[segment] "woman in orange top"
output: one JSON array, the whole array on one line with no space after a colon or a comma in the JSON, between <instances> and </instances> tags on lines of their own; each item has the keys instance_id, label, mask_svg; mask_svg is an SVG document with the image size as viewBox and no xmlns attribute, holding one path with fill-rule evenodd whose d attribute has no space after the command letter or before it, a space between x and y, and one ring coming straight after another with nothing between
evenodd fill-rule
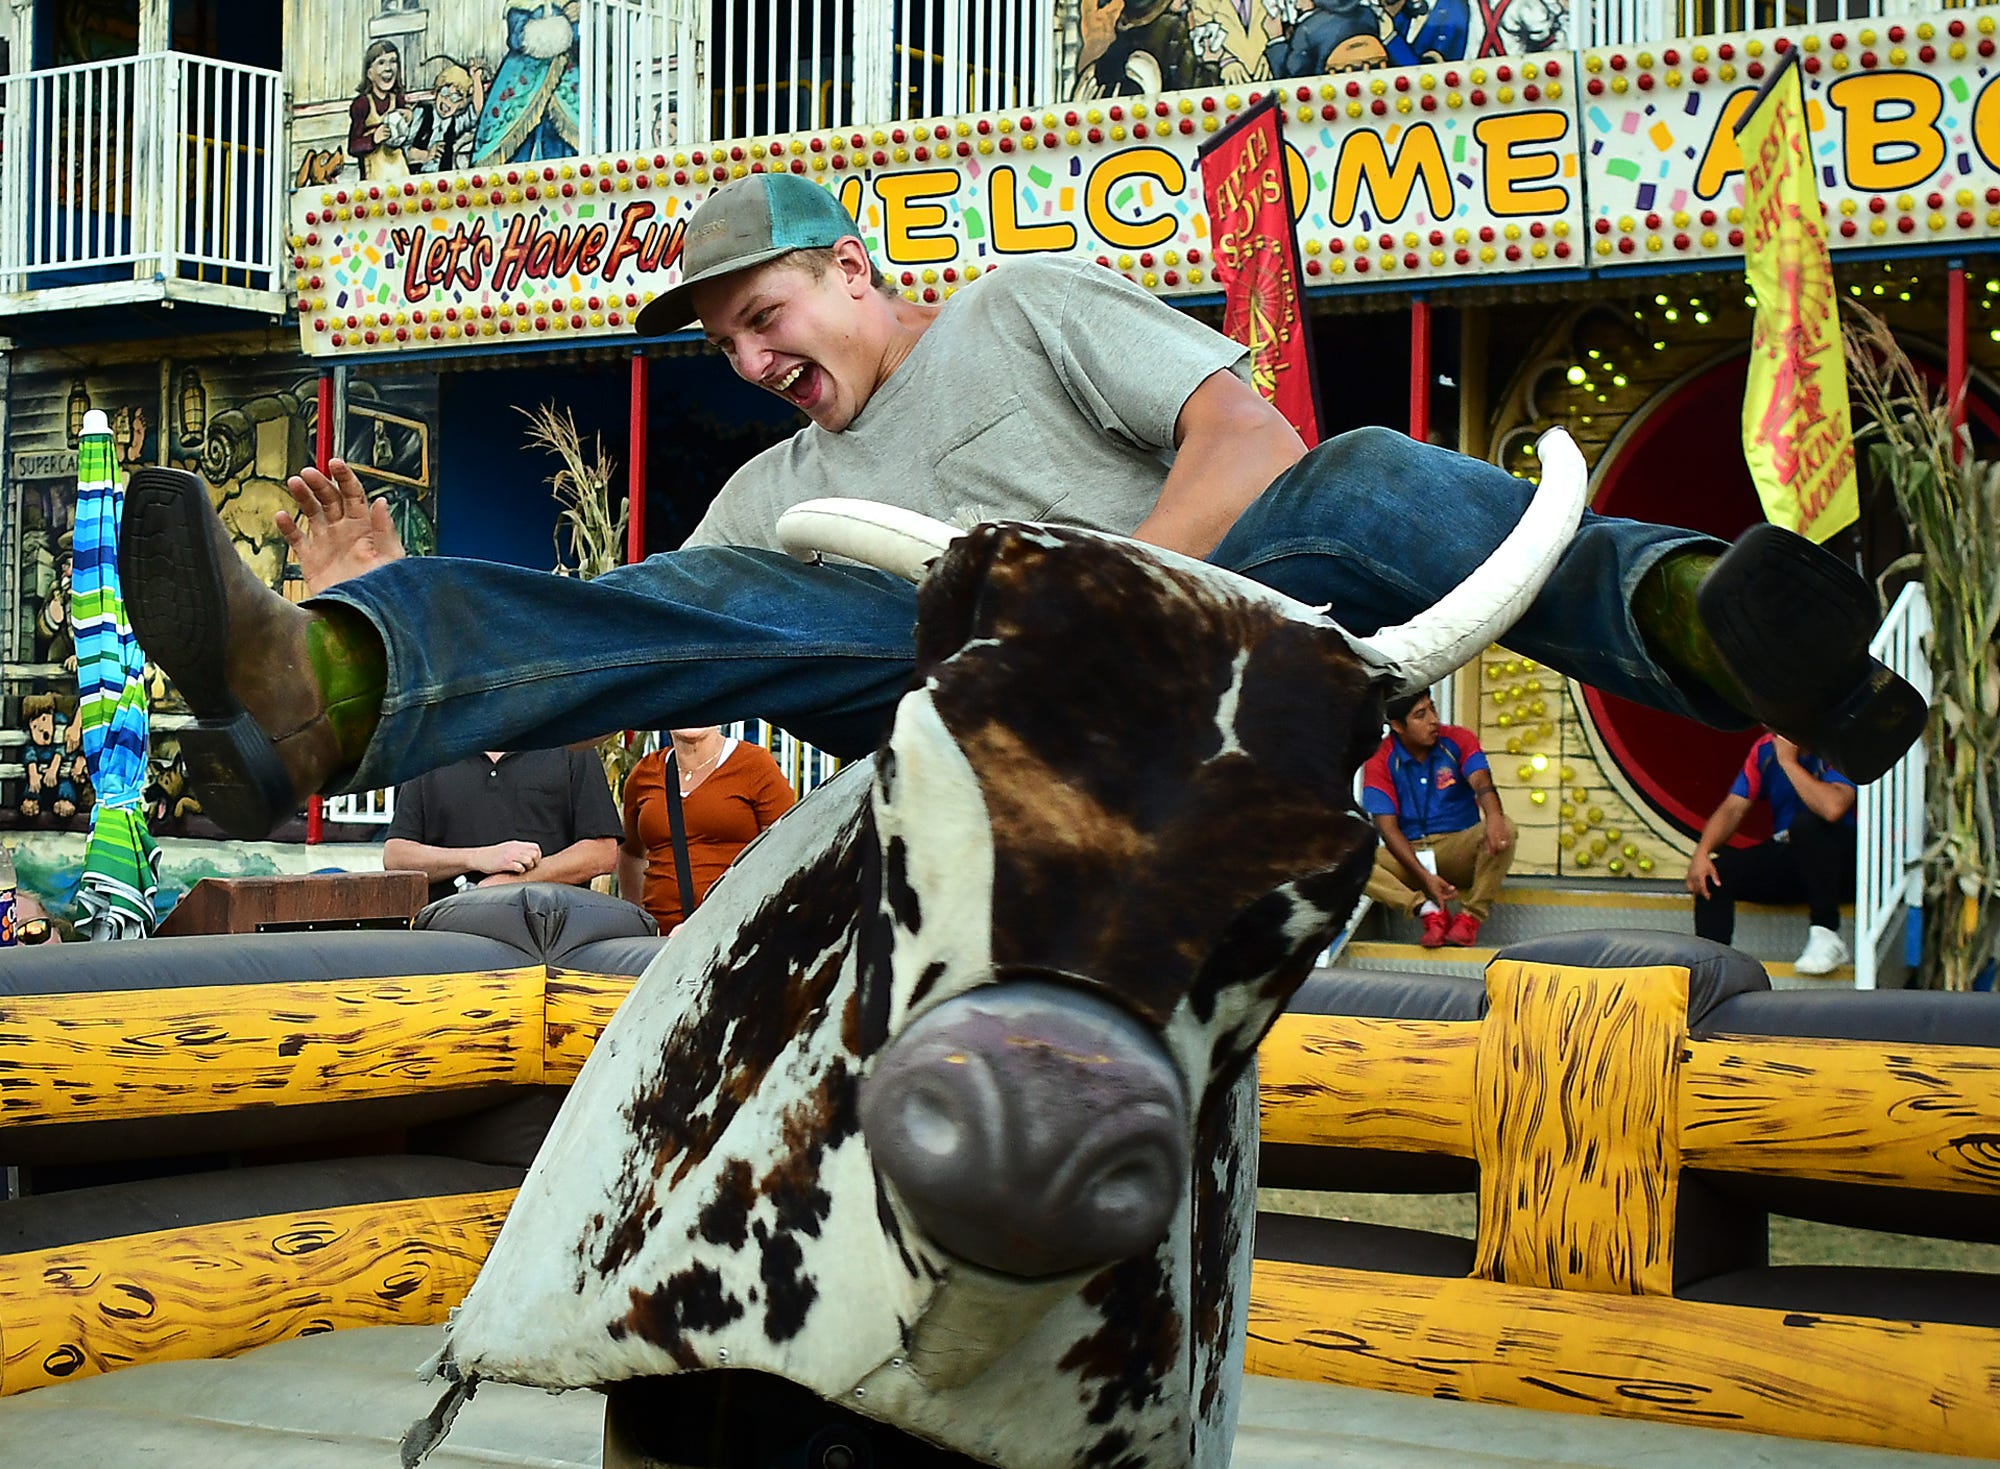
<instances>
[{"instance_id":1,"label":"woman in orange top","mask_svg":"<svg viewBox=\"0 0 2000 1469\"><path fill-rule=\"evenodd\" d=\"M795 793L766 749L723 736L717 726L670 731L681 796L690 873L697 895L703 895L748 843L796 802ZM666 790L666 749L645 756L628 776L624 791L624 836L618 862L620 892L643 905L666 934L686 918L677 879Z\"/></svg>"}]
</instances>

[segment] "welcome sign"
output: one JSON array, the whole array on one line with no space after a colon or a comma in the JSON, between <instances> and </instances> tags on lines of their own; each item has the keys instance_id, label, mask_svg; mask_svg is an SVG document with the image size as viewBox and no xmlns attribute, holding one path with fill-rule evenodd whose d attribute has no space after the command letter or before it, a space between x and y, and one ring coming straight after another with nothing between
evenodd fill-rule
<instances>
[{"instance_id":1,"label":"welcome sign","mask_svg":"<svg viewBox=\"0 0 2000 1469\"><path fill-rule=\"evenodd\" d=\"M1831 249L1964 246L2000 238L2000 91L1995 91L1995 15L1961 10L1933 18L1740 34L1663 48L1540 54L1280 83L1286 167L1305 287L1415 290L1472 276L1638 268L1741 257L1744 243L1742 161L1732 129L1769 66L1796 46ZM292 240L304 349L319 355L627 335L635 309L677 280L681 235L691 211L720 181L785 168L836 191L883 269L914 299L937 301L1007 259L1034 253L1085 254L1163 296L1218 293L1197 157L1200 147L1252 104L1250 92L1206 92L724 143L668 153L496 167L463 175L297 192Z\"/></svg>"}]
</instances>

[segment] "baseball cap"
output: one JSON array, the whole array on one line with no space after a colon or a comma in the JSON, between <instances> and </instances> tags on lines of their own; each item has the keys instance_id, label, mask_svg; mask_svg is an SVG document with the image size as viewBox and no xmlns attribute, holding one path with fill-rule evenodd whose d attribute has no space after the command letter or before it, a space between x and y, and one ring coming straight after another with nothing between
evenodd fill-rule
<instances>
[{"instance_id":1,"label":"baseball cap","mask_svg":"<svg viewBox=\"0 0 2000 1469\"><path fill-rule=\"evenodd\" d=\"M680 257L681 283L651 300L634 320L639 335L661 335L687 328L697 316L688 296L692 286L762 264L794 250L827 247L846 237L860 238L854 220L829 190L791 173L756 174L725 184L698 206L688 224Z\"/></svg>"}]
</instances>

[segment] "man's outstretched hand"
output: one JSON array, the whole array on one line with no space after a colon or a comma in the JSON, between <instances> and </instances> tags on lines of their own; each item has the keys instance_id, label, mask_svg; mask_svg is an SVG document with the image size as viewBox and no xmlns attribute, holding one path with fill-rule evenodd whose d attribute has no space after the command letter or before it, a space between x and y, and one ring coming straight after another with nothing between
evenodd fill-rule
<instances>
[{"instance_id":1,"label":"man's outstretched hand","mask_svg":"<svg viewBox=\"0 0 2000 1469\"><path fill-rule=\"evenodd\" d=\"M385 501L370 502L359 479L343 459L330 459L327 474L310 467L287 479L286 486L300 513L279 511L274 518L276 527L299 561L308 595L317 595L328 588L406 555Z\"/></svg>"}]
</instances>

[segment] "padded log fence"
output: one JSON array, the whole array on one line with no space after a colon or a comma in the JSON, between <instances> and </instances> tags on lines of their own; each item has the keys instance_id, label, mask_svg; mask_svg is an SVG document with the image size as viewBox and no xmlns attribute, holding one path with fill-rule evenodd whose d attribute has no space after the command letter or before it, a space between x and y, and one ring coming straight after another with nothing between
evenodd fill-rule
<instances>
[{"instance_id":1,"label":"padded log fence","mask_svg":"<svg viewBox=\"0 0 2000 1469\"><path fill-rule=\"evenodd\" d=\"M1261 1050L1265 1183L1357 1191L1465 1189L1476 1170L1477 1236L1471 1243L1328 1221L1263 1220L1250 1316L1248 1370L1362 1387L1946 1453L2000 1456L2000 1278L1965 1273L1768 1267L1768 1212L1959 1239L2000 1241L2000 1009L1989 996L1912 993L1774 994L1753 960L1702 941L1659 934L1566 935L1504 950L1475 985L1416 974L1313 981Z\"/></svg>"},{"instance_id":2,"label":"padded log fence","mask_svg":"<svg viewBox=\"0 0 2000 1469\"><path fill-rule=\"evenodd\" d=\"M2000 1243L2000 1007L1982 995L1772 993L1753 960L1690 938L1572 935L1506 950L1478 982L1353 974L1311 981L1261 1050L1265 1183L1321 1189L1477 1191L1476 1240L1326 1221L1262 1219L1250 1317L1249 1370L1398 1391L1949 1452L2000 1456L2000 1280L1959 1274L1769 1269L1764 1242L1768 1211ZM0 1160L37 1173L105 1164L181 1167L180 1174L38 1193L0 1203L0 1394L145 1361L228 1355L289 1336L358 1325L438 1323L471 1285L565 1087L659 943L635 909L573 890L525 888L452 900L420 932L230 937L21 952L0 970ZM255 1165L189 1173L190 1155L218 1153Z\"/></svg>"},{"instance_id":3,"label":"padded log fence","mask_svg":"<svg viewBox=\"0 0 2000 1469\"><path fill-rule=\"evenodd\" d=\"M351 1326L439 1323L465 1295L494 1241L556 1104L550 1090L573 1081L592 1043L661 941L638 908L577 890L526 886L457 898L420 918L427 931L209 937L12 951L0 971L0 1158L28 1178L87 1183L0 1201L0 1395L142 1362L224 1356L289 1337ZM216 1169L199 1161L217 1155L301 1160ZM122 1181L88 1184L92 1170Z\"/></svg>"}]
</instances>

